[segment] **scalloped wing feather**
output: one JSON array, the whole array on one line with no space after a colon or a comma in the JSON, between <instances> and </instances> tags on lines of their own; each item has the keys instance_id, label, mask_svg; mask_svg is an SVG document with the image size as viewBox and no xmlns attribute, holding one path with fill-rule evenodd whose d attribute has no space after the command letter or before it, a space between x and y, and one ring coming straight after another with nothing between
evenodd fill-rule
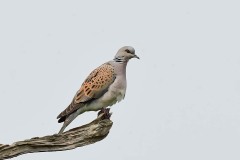
<instances>
[{"instance_id":1,"label":"scalloped wing feather","mask_svg":"<svg viewBox=\"0 0 240 160\"><path fill-rule=\"evenodd\" d=\"M108 63L104 63L104 64L100 66L91 72L90 74L85 80L81 86L81 87L77 92L74 97L70 105L61 113L59 115L57 118L60 118L59 121L62 122L64 121L66 117L72 113L77 110L85 104L83 103L86 103L97 98L101 97L107 91L109 87L114 81L116 77L115 72L114 74L114 69L112 65Z\"/></svg>"}]
</instances>

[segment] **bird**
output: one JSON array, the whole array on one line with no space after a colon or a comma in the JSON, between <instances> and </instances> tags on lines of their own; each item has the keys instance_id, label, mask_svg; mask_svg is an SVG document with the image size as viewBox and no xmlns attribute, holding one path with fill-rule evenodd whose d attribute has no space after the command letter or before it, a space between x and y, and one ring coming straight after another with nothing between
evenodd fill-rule
<instances>
[{"instance_id":1,"label":"bird","mask_svg":"<svg viewBox=\"0 0 240 160\"><path fill-rule=\"evenodd\" d=\"M58 134L61 134L70 123L79 115L87 111L97 111L109 107L122 100L125 96L127 84L126 77L126 67L130 59L135 58L140 59L135 53L135 49L130 46L124 46L118 50L113 60L111 60L101 65L92 71L84 81L79 89L76 93L73 99L67 108L60 113L57 117L59 123L64 122Z\"/></svg>"}]
</instances>

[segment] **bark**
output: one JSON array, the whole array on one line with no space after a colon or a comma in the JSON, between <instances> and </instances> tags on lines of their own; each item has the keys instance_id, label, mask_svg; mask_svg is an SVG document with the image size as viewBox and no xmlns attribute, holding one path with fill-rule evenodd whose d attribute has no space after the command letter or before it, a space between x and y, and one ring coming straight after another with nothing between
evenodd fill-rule
<instances>
[{"instance_id":1,"label":"bark","mask_svg":"<svg viewBox=\"0 0 240 160\"><path fill-rule=\"evenodd\" d=\"M112 126L113 122L109 119L107 118L111 117L105 114L107 113L101 113L95 120L88 124L72 129L61 134L55 134L47 136L41 137L35 137L27 140L21 141L16 142L10 145L6 145L0 144L0 160L6 159L18 156L24 154L38 152L45 152L60 151L69 150L87 145L92 144L101 140L105 138L108 134Z\"/></svg>"}]
</instances>

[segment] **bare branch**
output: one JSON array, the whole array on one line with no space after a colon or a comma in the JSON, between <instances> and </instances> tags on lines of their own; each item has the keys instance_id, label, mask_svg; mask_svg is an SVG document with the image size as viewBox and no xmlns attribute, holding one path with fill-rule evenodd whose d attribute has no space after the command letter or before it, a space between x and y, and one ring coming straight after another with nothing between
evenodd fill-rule
<instances>
[{"instance_id":1,"label":"bare branch","mask_svg":"<svg viewBox=\"0 0 240 160\"><path fill-rule=\"evenodd\" d=\"M105 138L108 134L112 126L113 122L106 117L106 113L103 113L99 115L97 119L88 124L72 129L61 134L56 134L48 136L40 137L35 137L27 140L21 141L16 142L10 145L6 145L0 144L0 160L6 159L18 156L22 154L32 153L37 152L45 152L60 151L69 150L87 145L92 144L101 140Z\"/></svg>"}]
</instances>

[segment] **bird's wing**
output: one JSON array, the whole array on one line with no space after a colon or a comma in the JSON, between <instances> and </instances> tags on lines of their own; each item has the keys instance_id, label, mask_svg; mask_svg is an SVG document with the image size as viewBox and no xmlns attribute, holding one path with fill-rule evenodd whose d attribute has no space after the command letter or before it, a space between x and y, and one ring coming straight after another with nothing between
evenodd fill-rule
<instances>
[{"instance_id":1,"label":"bird's wing","mask_svg":"<svg viewBox=\"0 0 240 160\"><path fill-rule=\"evenodd\" d=\"M92 100L96 99L100 97L107 91L109 87L114 81L116 77L113 66L109 63L104 63L104 64L100 66L91 72L90 74L85 80L81 86L81 87L77 92L74 97L71 103L64 111L59 114L57 118L61 118L59 120L60 122L64 121L66 117L83 106L86 103Z\"/></svg>"}]
</instances>

